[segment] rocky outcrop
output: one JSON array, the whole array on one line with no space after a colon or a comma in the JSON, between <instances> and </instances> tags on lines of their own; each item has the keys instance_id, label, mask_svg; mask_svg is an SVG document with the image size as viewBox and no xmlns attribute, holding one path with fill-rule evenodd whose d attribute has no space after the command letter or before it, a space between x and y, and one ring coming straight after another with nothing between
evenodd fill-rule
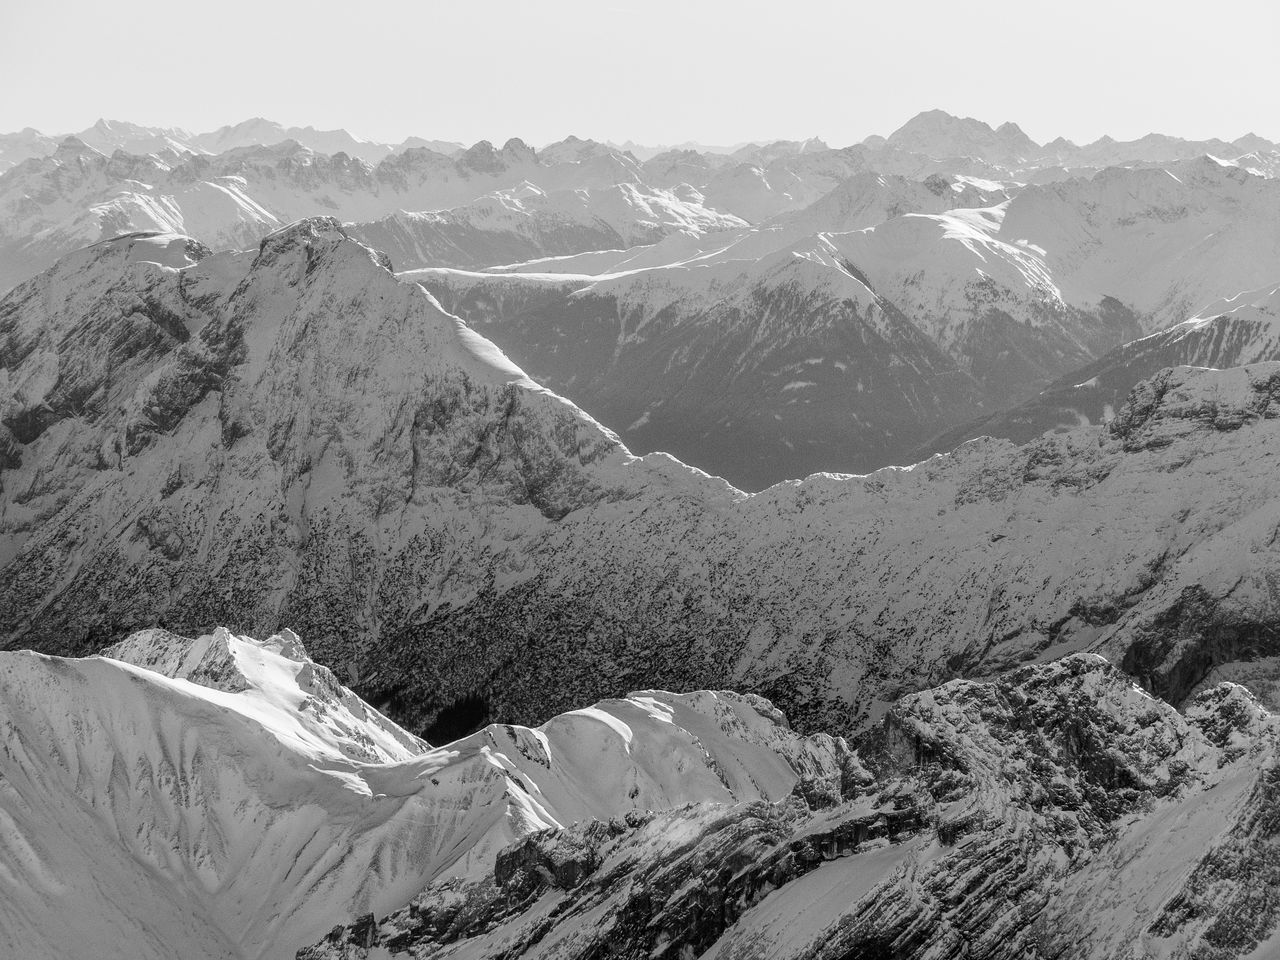
<instances>
[{"instance_id":1,"label":"rocky outcrop","mask_svg":"<svg viewBox=\"0 0 1280 960\"><path fill-rule=\"evenodd\" d=\"M780 802L691 808L531 835L499 855L494 873L464 886L431 885L402 911L337 930L298 957L308 960L436 956L571 957L679 955L716 957L836 958L853 956L1029 958L1158 956L1177 943L1192 956L1239 957L1273 940L1274 910L1229 871L1272 862L1270 801L1280 726L1239 687L1218 686L1183 716L1143 692L1099 657L1078 654L1053 665L1022 668L993 683L956 681L900 701L863 743L859 755L871 772L834 784L836 803L811 805L795 794ZM1165 824L1177 824L1178 836L1140 853Z\"/></svg>"}]
</instances>

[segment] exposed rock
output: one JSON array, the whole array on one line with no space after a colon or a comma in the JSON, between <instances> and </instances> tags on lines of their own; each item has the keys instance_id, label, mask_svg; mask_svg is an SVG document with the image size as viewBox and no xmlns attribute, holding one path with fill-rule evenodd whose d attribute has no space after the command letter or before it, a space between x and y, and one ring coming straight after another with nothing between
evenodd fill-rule
<instances>
[{"instance_id":1,"label":"exposed rock","mask_svg":"<svg viewBox=\"0 0 1280 960\"><path fill-rule=\"evenodd\" d=\"M780 802L692 807L633 821L597 822L527 838L500 855L495 873L465 886L430 885L403 910L379 919L371 943L367 926L335 932L299 955L300 960L457 956L592 958L666 955L726 958L982 958L1155 957L1178 945L1190 956L1241 957L1274 938L1275 904L1245 877L1273 870L1273 780L1280 725L1237 688L1219 687L1199 700L1186 718L1141 691L1099 657L1078 654L1052 665L1025 667L989 684L956 681L900 701L866 740L861 754L875 776L841 793L838 804L810 806L793 797Z\"/></svg>"}]
</instances>

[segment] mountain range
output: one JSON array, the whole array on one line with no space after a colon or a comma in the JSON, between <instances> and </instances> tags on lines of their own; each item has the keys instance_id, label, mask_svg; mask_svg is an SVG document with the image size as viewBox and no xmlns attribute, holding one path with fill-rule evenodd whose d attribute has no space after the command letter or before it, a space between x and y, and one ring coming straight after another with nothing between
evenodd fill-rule
<instances>
[{"instance_id":1,"label":"mountain range","mask_svg":"<svg viewBox=\"0 0 1280 960\"><path fill-rule=\"evenodd\" d=\"M1273 655L1271 450L1279 367L1269 362L1218 372L1180 366L1137 385L1109 423L1049 434L1023 447L985 438L916 466L851 477L820 474L749 495L661 453L635 458L611 431L535 381L415 283L395 278L382 255L348 237L335 220L309 219L269 236L255 254L211 254L194 239L164 235L112 240L73 255L0 301L0 344L6 357L0 595L5 645L80 656L157 621L182 633L211 620L259 634L291 622L357 689L428 739L492 715L529 723L630 687L744 687L771 697L804 729L859 732L899 695L959 674L984 673L1078 649L1098 649L1178 704L1216 670ZM1171 617L1182 626L1175 642L1164 631Z\"/></svg>"},{"instance_id":2,"label":"mountain range","mask_svg":"<svg viewBox=\"0 0 1280 960\"><path fill-rule=\"evenodd\" d=\"M313 127L289 127L261 118L250 119L200 134L179 128L146 126L124 121L101 119L83 130L48 137L31 128L0 137L0 172L28 158L53 154L60 141L73 137L108 156L118 150L131 154L166 153L216 155L228 150L250 146L270 146L292 141L318 153L330 154L341 153L375 163L392 154L415 148L424 148L447 155L463 152L465 145L458 142L410 137L398 144L382 143L354 136L344 130L319 130Z\"/></svg>"},{"instance_id":3,"label":"mountain range","mask_svg":"<svg viewBox=\"0 0 1280 960\"><path fill-rule=\"evenodd\" d=\"M1274 282L1280 242L1275 184L1258 137L1238 142L1253 153L1229 159L1228 143L1147 139L1108 158L1129 165L1106 167L1067 164L1061 144L1051 159L1011 123L997 128L932 110L887 137L836 150L816 139L741 146L727 155L676 149L645 158L576 136L536 151L518 140L445 153L419 146L385 154L376 164L347 152L327 154L284 137L286 128L256 120L188 141L213 154L178 148L181 132L102 122L84 133L110 156L75 136L0 173L0 289L21 282L83 245L122 234L155 231L196 237L214 251L242 250L300 217L324 210L510 354L532 377L598 416L637 452L664 450L750 490L816 471L864 471L917 460L981 429L1027 440L1031 432L1001 427L1048 388L1136 339L1199 316L1213 304ZM1119 395L1094 407L1115 409Z\"/></svg>"},{"instance_id":4,"label":"mountain range","mask_svg":"<svg viewBox=\"0 0 1280 960\"><path fill-rule=\"evenodd\" d=\"M657 149L570 138L543 146L370 141L256 119L206 134L104 121L74 136L0 135L0 956L216 960L655 957L943 960L1258 960L1280 950L1275 899L1280 682L1277 458L1280 454L1280 147L1259 138L1036 144L1021 129L928 111L887 137L835 149L819 139Z\"/></svg>"},{"instance_id":5,"label":"mountain range","mask_svg":"<svg viewBox=\"0 0 1280 960\"><path fill-rule=\"evenodd\" d=\"M31 960L95 956L332 960L464 956L585 957L679 953L723 957L831 958L882 953L908 958L983 956L995 958L1149 956L1180 949L1222 958L1266 955L1274 946L1274 776L1280 724L1242 688L1226 682L1204 692L1182 714L1151 698L1099 656L1079 654L982 682L958 680L900 700L856 747L825 734L800 736L766 699L729 693L641 691L565 713L534 729L504 723L436 748L400 730L315 663L290 630L260 641L221 629L194 639L150 629L84 660L0 652L1 815L0 936Z\"/></svg>"},{"instance_id":6,"label":"mountain range","mask_svg":"<svg viewBox=\"0 0 1280 960\"><path fill-rule=\"evenodd\" d=\"M1016 188L971 179L934 177L924 181L860 174L806 209L747 228L690 238L686 233L635 251L566 257L477 273L435 268L405 273L501 346L536 378L591 410L638 450L665 449L751 490L817 470L865 472L887 464L909 464L936 433L1028 402L1053 382L1143 335L1212 309L1213 301L1272 282L1280 259L1280 182L1202 157L1160 169L1110 169L1092 178ZM1251 359L1276 359L1264 350Z\"/></svg>"},{"instance_id":7,"label":"mountain range","mask_svg":"<svg viewBox=\"0 0 1280 960\"><path fill-rule=\"evenodd\" d=\"M1096 167L1193 158L1206 153L1225 159L1253 155L1263 160L1280 149L1280 144L1249 132L1232 140L1193 140L1153 133L1133 141L1118 141L1108 135L1082 146L1060 137L1041 145L1026 135L1016 123L1006 122L995 128L980 120L958 117L934 108L918 114L886 137L874 135L864 139L859 146L874 148L889 146L935 158L969 157L1016 167L1034 169L1041 166ZM396 144L360 138L343 130L319 130L313 127L288 126L258 117L199 134L177 127L146 126L124 121L100 119L84 130L47 135L32 128L0 136L0 172L26 158L51 154L60 140L72 135L108 155L118 149L128 153L143 154L167 151L213 154L244 146L269 146L292 140L318 153L341 153L375 163L394 153L421 146L447 155L463 152L465 143L411 136ZM630 141L604 144L607 148L646 161L662 154L688 152L756 162L831 149L819 137L799 141L765 140L718 146L690 141L678 144L650 145ZM562 144L593 143L570 135Z\"/></svg>"}]
</instances>

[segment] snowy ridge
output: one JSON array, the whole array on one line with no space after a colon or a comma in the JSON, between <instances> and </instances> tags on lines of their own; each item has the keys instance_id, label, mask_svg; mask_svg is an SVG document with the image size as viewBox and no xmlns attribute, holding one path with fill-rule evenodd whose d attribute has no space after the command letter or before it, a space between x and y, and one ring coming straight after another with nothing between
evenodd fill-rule
<instances>
[{"instance_id":1,"label":"snowy ridge","mask_svg":"<svg viewBox=\"0 0 1280 960\"><path fill-rule=\"evenodd\" d=\"M253 708L242 706L244 713L264 712L263 726L279 734L288 731L289 738L314 752L340 755L352 760L371 763L396 762L423 753L430 745L396 726L338 682L329 669L311 660L297 635L287 629L261 642L233 635L223 627L210 634L192 640L158 629L143 631L103 650L100 655L170 677L229 693L241 694L257 702Z\"/></svg>"},{"instance_id":2,"label":"snowy ridge","mask_svg":"<svg viewBox=\"0 0 1280 960\"><path fill-rule=\"evenodd\" d=\"M1010 409L939 433L913 455L917 459L950 449L973 436L989 435L1024 443L1049 430L1111 421L1135 385L1174 365L1223 369L1280 359L1280 304L1275 282L1210 304L1200 311L1200 315L1150 335L1126 343L1054 382L1035 398Z\"/></svg>"},{"instance_id":3,"label":"snowy ridge","mask_svg":"<svg viewBox=\"0 0 1280 960\"><path fill-rule=\"evenodd\" d=\"M840 740L794 735L767 701L728 693L677 695L649 691L568 714L536 729L502 725L436 750L387 721L308 658L297 636L288 631L260 642L221 629L194 640L155 630L132 636L97 659L63 660L26 652L0 654L0 815L6 827L0 853L0 945L29 959L79 956L284 958L325 932L337 917L395 910L426 884L445 877L474 877L490 872L498 849L536 829L684 804L779 799L801 777L831 777L848 751Z\"/></svg>"}]
</instances>

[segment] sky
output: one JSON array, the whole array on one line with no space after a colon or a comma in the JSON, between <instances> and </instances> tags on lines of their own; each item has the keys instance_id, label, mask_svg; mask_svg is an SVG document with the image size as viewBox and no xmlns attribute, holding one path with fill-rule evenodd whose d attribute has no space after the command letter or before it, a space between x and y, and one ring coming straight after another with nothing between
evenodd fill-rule
<instances>
[{"instance_id":1,"label":"sky","mask_svg":"<svg viewBox=\"0 0 1280 960\"><path fill-rule=\"evenodd\" d=\"M289 125L345 128L360 137L397 142L410 135L460 141L521 139L538 146L568 135L665 145L691 140L712 144L819 136L835 147L890 132L921 110L936 108L997 124L1011 119L1041 143L1062 135L1083 144L1105 134L1127 140L1155 131L1191 138L1235 138L1249 131L1280 141L1280 82L1276 80L1274 46L1280 35L1280 5L1271 0L1210 4L1180 0L897 2L814 0L476 0L360 3L353 0L183 2L179 0L0 0L0 132L31 126L51 134L83 129L100 117L203 131L258 115Z\"/></svg>"}]
</instances>

